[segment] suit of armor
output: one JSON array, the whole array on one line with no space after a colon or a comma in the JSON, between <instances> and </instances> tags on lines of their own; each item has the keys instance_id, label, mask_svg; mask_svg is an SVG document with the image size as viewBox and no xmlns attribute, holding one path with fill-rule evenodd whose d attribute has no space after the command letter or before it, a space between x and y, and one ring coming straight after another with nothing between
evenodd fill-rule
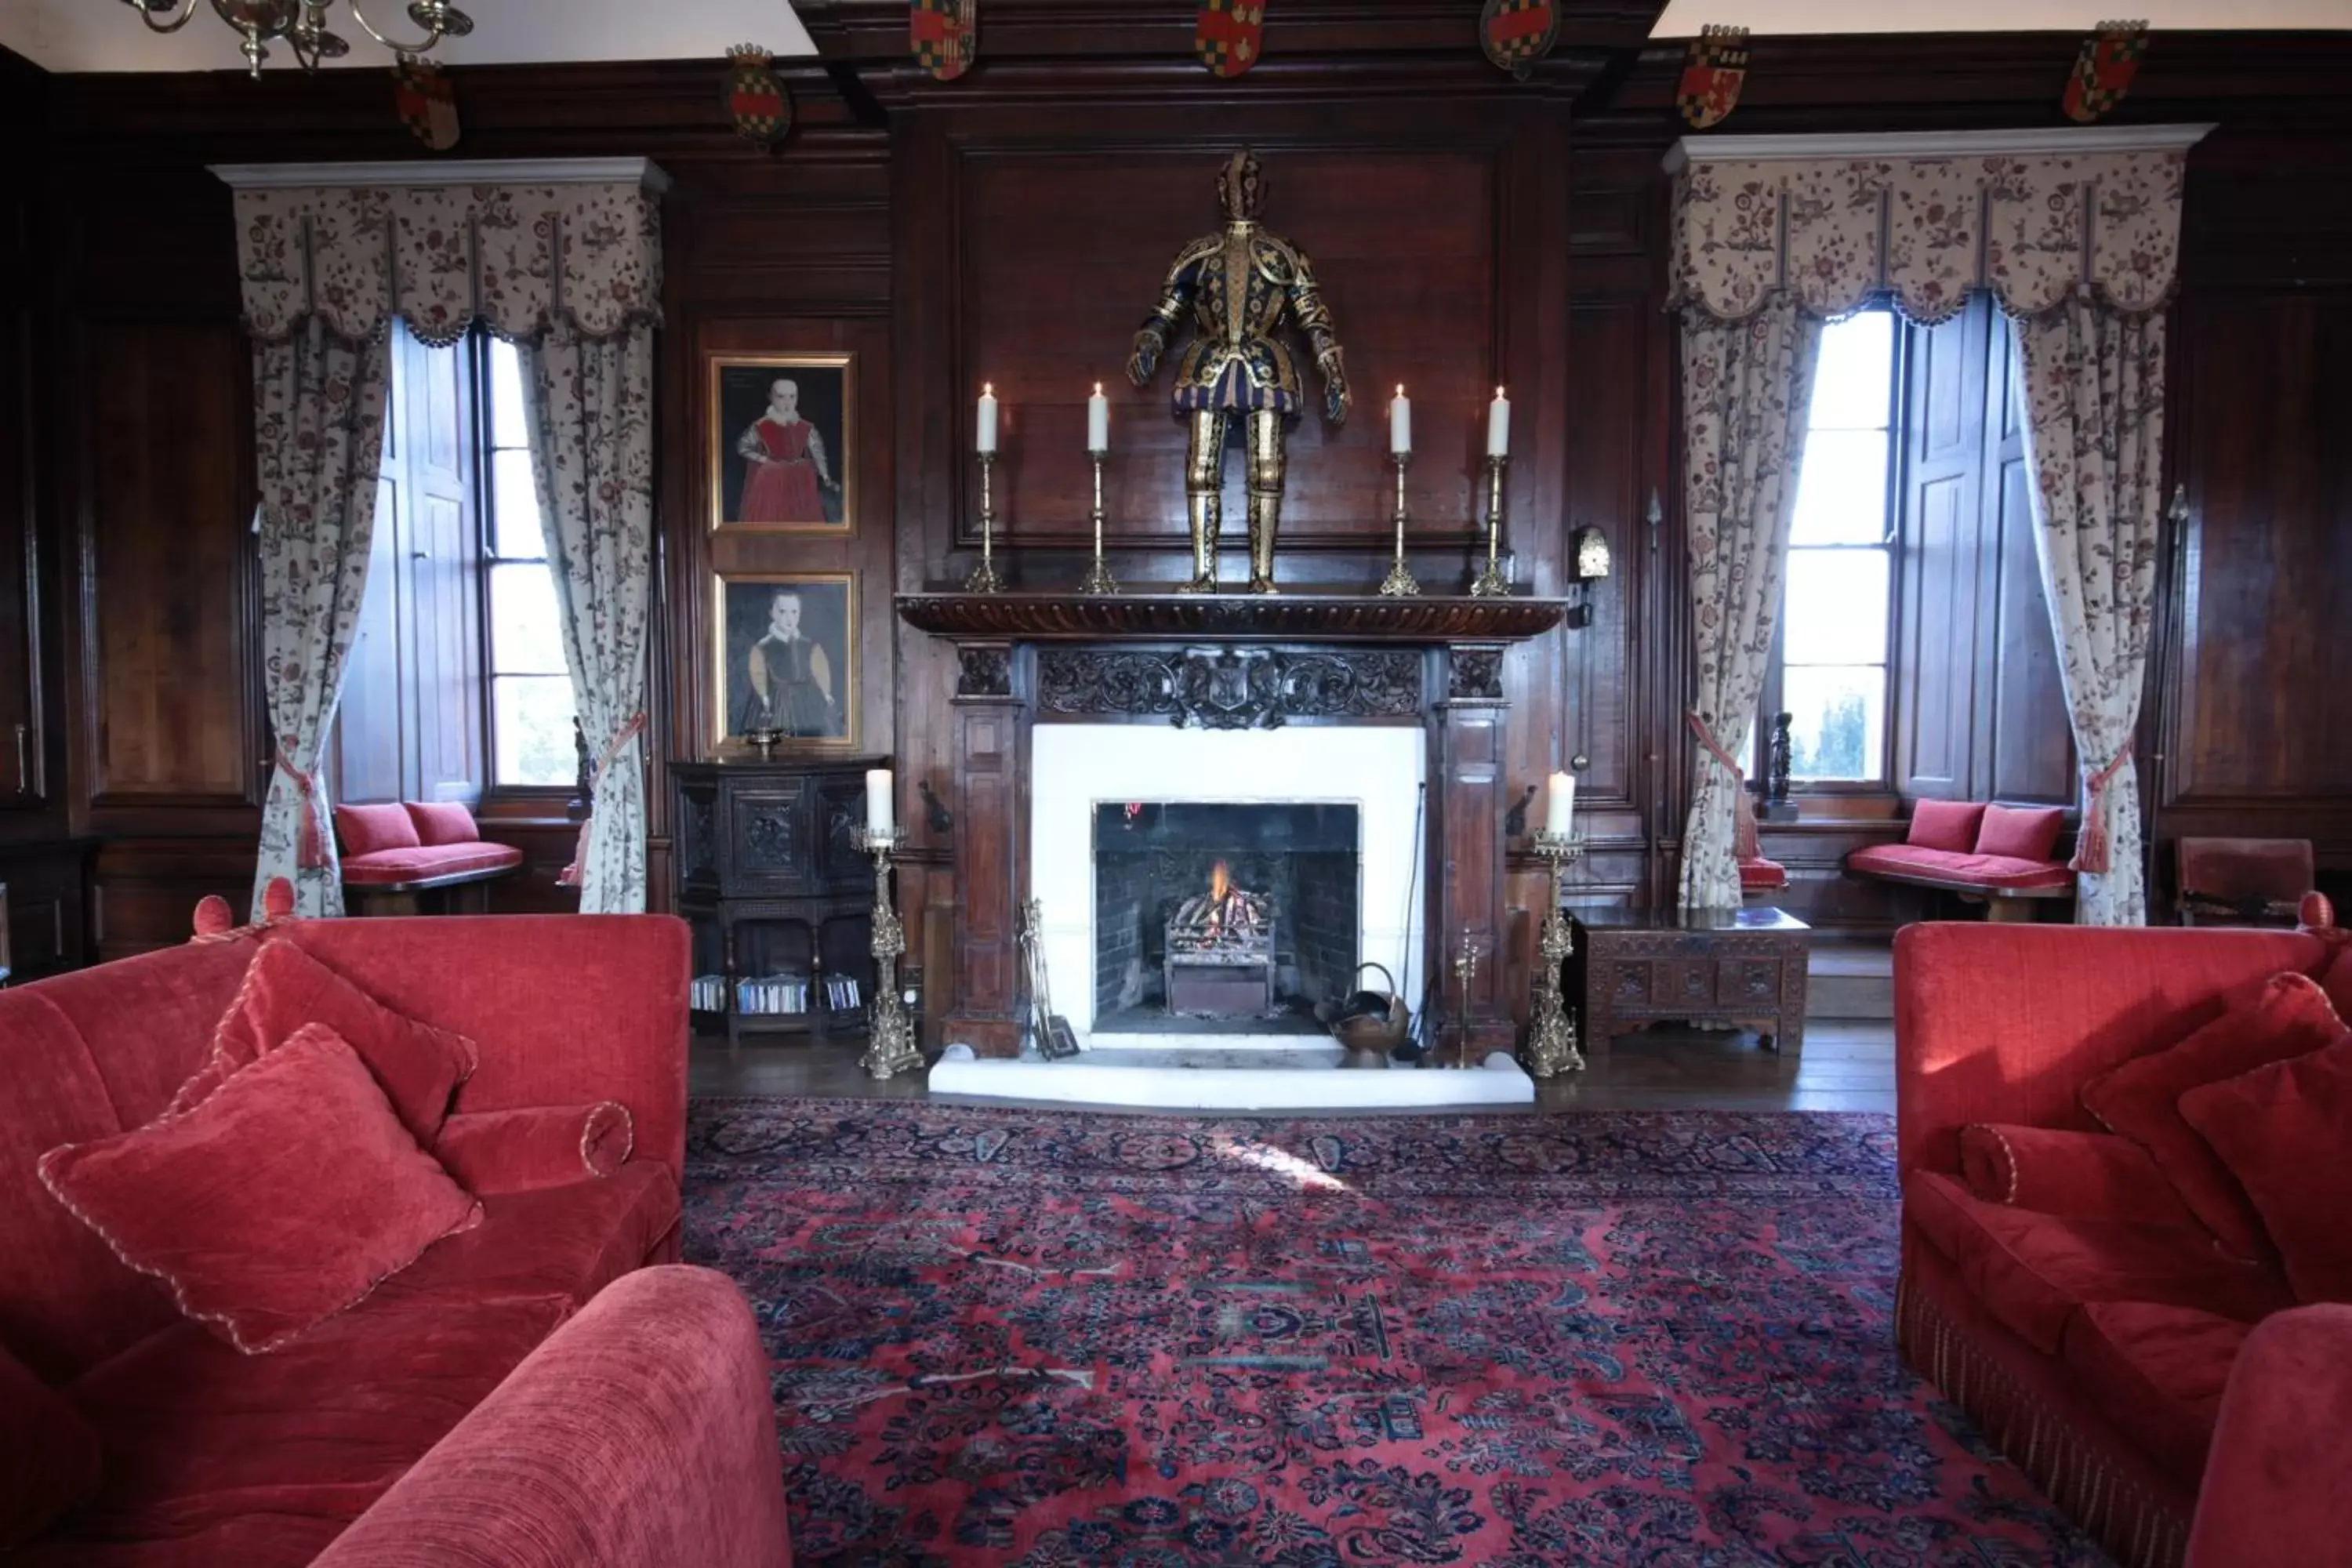
<instances>
[{"instance_id":1,"label":"suit of armor","mask_svg":"<svg viewBox=\"0 0 2352 1568\"><path fill-rule=\"evenodd\" d=\"M1186 489L1194 571L1183 592L1214 592L1224 447L1231 423L1237 417L1244 423L1251 591L1274 593L1273 557L1284 482L1284 433L1304 407L1302 383L1290 348L1276 336L1286 314L1307 341L1323 381L1326 416L1335 426L1344 422L1349 401L1340 348L1305 252L1257 226L1264 182L1257 159L1246 150L1234 155L1217 177L1227 226L1184 247L1170 268L1159 301L1137 334L1128 372L1139 387L1150 382L1169 341L1190 313L1197 334L1177 360L1172 405L1189 423Z\"/></svg>"}]
</instances>

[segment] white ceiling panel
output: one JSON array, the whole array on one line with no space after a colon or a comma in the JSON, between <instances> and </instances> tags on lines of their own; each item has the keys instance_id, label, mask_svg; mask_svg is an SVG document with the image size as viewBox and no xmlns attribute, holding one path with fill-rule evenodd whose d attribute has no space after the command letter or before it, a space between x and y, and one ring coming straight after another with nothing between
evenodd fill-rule
<instances>
[{"instance_id":1,"label":"white ceiling panel","mask_svg":"<svg viewBox=\"0 0 2352 1568\"><path fill-rule=\"evenodd\" d=\"M1675 39L1697 35L1705 24L1742 26L1756 35L1928 32L2091 32L2103 19L2118 15L2147 19L2152 29L2352 29L2352 0L2092 0L2077 4L2052 4L2050 0L1943 0L1934 5L1914 0L1670 0L1652 37Z\"/></svg>"}]
</instances>

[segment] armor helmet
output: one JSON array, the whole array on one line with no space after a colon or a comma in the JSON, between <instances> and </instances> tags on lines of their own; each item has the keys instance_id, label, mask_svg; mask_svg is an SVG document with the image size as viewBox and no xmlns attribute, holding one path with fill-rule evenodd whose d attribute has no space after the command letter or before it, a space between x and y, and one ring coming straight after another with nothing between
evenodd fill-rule
<instances>
[{"instance_id":1,"label":"armor helmet","mask_svg":"<svg viewBox=\"0 0 2352 1568\"><path fill-rule=\"evenodd\" d=\"M1244 148L1235 152L1220 171L1216 181L1220 203L1229 221L1244 221L1255 219L1263 202L1265 185L1262 163L1252 150Z\"/></svg>"}]
</instances>

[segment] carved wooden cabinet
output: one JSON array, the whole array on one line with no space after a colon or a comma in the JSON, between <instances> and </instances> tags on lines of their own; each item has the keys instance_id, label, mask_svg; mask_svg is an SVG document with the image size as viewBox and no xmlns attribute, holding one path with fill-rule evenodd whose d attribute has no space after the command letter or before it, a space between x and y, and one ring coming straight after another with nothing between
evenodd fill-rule
<instances>
[{"instance_id":1,"label":"carved wooden cabinet","mask_svg":"<svg viewBox=\"0 0 2352 1568\"><path fill-rule=\"evenodd\" d=\"M1607 1051L1612 1037L1660 1021L1730 1024L1755 1027L1764 1048L1794 1051L1801 1047L1807 995L1808 925L1776 908L1651 912L1620 909L1571 910L1572 953L1568 962L1567 994L1580 1007L1580 1037L1587 1052Z\"/></svg>"},{"instance_id":2,"label":"carved wooden cabinet","mask_svg":"<svg viewBox=\"0 0 2352 1568\"><path fill-rule=\"evenodd\" d=\"M888 759L855 757L822 761L672 763L674 861L677 874L677 910L694 929L694 973L699 982L719 977L720 1007L703 1006L712 997L698 994L698 1014L723 1021L731 1046L746 1032L837 1032L863 1028L863 1003L871 998L874 972L870 951L873 862L856 847L855 830L866 821L865 772ZM765 1002L744 1003L745 984L806 985L805 1005L780 1012ZM833 1005L826 983L836 977L856 982L859 1005Z\"/></svg>"}]
</instances>

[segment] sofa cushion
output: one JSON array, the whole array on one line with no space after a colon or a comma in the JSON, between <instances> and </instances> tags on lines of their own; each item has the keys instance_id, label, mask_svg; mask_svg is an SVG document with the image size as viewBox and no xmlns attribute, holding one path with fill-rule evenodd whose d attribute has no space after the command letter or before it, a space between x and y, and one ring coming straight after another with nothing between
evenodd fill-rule
<instances>
[{"instance_id":1,"label":"sofa cushion","mask_svg":"<svg viewBox=\"0 0 2352 1568\"><path fill-rule=\"evenodd\" d=\"M1739 859L1736 864L1742 891L1778 891L1787 888L1790 879L1783 864L1759 855Z\"/></svg>"},{"instance_id":2,"label":"sofa cushion","mask_svg":"<svg viewBox=\"0 0 2352 1568\"><path fill-rule=\"evenodd\" d=\"M2041 861L2050 861L2063 826L2063 811L2056 807L2014 807L1993 804L1987 805L1972 847L1974 854Z\"/></svg>"},{"instance_id":3,"label":"sofa cushion","mask_svg":"<svg viewBox=\"0 0 2352 1568\"><path fill-rule=\"evenodd\" d=\"M1986 806L1981 803L1921 799L1915 803L1905 842L1909 847L1965 854L1973 850Z\"/></svg>"},{"instance_id":4,"label":"sofa cushion","mask_svg":"<svg viewBox=\"0 0 2352 1568\"><path fill-rule=\"evenodd\" d=\"M2071 887L2074 874L2061 863L1921 848L1907 845L1879 845L1853 851L1846 859L1849 868L1902 877L1923 877L1999 890L2027 890Z\"/></svg>"},{"instance_id":5,"label":"sofa cushion","mask_svg":"<svg viewBox=\"0 0 2352 1568\"><path fill-rule=\"evenodd\" d=\"M368 805L337 804L333 810L339 844L344 856L361 856L378 851L417 847L420 840L416 827L402 802Z\"/></svg>"},{"instance_id":6,"label":"sofa cushion","mask_svg":"<svg viewBox=\"0 0 2352 1568\"><path fill-rule=\"evenodd\" d=\"M419 1148L354 1050L327 1026L312 1025L228 1080L196 1107L126 1133L50 1151L37 1167L51 1194L102 1236L130 1267L166 1280L182 1310L249 1353L271 1349L356 1301L442 1237L478 1223L481 1206Z\"/></svg>"},{"instance_id":7,"label":"sofa cushion","mask_svg":"<svg viewBox=\"0 0 2352 1568\"><path fill-rule=\"evenodd\" d=\"M232 1074L278 1047L302 1026L323 1023L348 1042L366 1064L418 1142L428 1146L437 1135L456 1089L470 1077L479 1059L475 1043L462 1036L420 1023L377 1002L290 941L266 942L251 963L240 991L215 1032L212 1058L174 1097L173 1109L182 1110L200 1102Z\"/></svg>"},{"instance_id":8,"label":"sofa cushion","mask_svg":"<svg viewBox=\"0 0 2352 1568\"><path fill-rule=\"evenodd\" d=\"M2252 1325L2190 1307L2136 1302L2090 1302L2069 1322L2063 1333L2062 1354L2106 1415L2184 1487L2193 1491L2202 1473L2229 1373Z\"/></svg>"},{"instance_id":9,"label":"sofa cushion","mask_svg":"<svg viewBox=\"0 0 2352 1568\"><path fill-rule=\"evenodd\" d=\"M87 1501L97 1491L101 1476L99 1436L79 1412L5 1350L0 1347L0 1553L37 1535L61 1514Z\"/></svg>"},{"instance_id":10,"label":"sofa cushion","mask_svg":"<svg viewBox=\"0 0 2352 1568\"><path fill-rule=\"evenodd\" d=\"M2287 1279L2301 1300L2352 1302L2352 1031L2327 1047L2186 1092L2179 1100L2180 1113L2214 1151L2247 1193L2284 1260Z\"/></svg>"},{"instance_id":11,"label":"sofa cushion","mask_svg":"<svg viewBox=\"0 0 2352 1568\"><path fill-rule=\"evenodd\" d=\"M1978 1199L2050 1214L2179 1225L2194 1224L2193 1217L2151 1156L2140 1145L2116 1134L2003 1124L1970 1124L1960 1129L1960 1173L1963 1184Z\"/></svg>"},{"instance_id":12,"label":"sofa cushion","mask_svg":"<svg viewBox=\"0 0 2352 1568\"><path fill-rule=\"evenodd\" d=\"M2179 1101L2188 1090L2330 1045L2346 1030L2319 987L2305 975L2287 971L2237 988L2226 998L2223 1013L2169 1048L2127 1061L2086 1079L2080 1089L2081 1103L2105 1126L2146 1146L2195 1214L2237 1258L2267 1257L2262 1222L2242 1186L2183 1116Z\"/></svg>"},{"instance_id":13,"label":"sofa cushion","mask_svg":"<svg viewBox=\"0 0 2352 1568\"><path fill-rule=\"evenodd\" d=\"M626 1163L634 1146L634 1123L625 1107L611 1100L591 1105L453 1113L445 1122L432 1152L455 1178L477 1194L513 1193L562 1185L612 1175Z\"/></svg>"},{"instance_id":14,"label":"sofa cushion","mask_svg":"<svg viewBox=\"0 0 2352 1568\"><path fill-rule=\"evenodd\" d=\"M2315 974L2323 989L2341 1017L2352 1022L2352 942L2338 942L2333 948L2329 958L2324 962Z\"/></svg>"},{"instance_id":15,"label":"sofa cushion","mask_svg":"<svg viewBox=\"0 0 2352 1568\"><path fill-rule=\"evenodd\" d=\"M572 1310L559 1298L506 1298L475 1302L438 1302L428 1311L383 1309L373 1299L265 1356L243 1356L191 1323L175 1325L94 1368L66 1391L104 1438L107 1474L97 1501L42 1543L62 1562L89 1562L99 1541L124 1542L123 1563L305 1564L486 1397Z\"/></svg>"},{"instance_id":16,"label":"sofa cushion","mask_svg":"<svg viewBox=\"0 0 2352 1568\"><path fill-rule=\"evenodd\" d=\"M415 829L412 843L431 847L479 842L479 828L468 807L462 802L411 802L403 804Z\"/></svg>"},{"instance_id":17,"label":"sofa cushion","mask_svg":"<svg viewBox=\"0 0 2352 1568\"><path fill-rule=\"evenodd\" d=\"M443 1301L539 1296L583 1305L610 1281L643 1265L679 1220L678 1180L662 1164L647 1162L626 1164L610 1177L584 1180L564 1186L484 1196L481 1225L433 1245L413 1266L386 1282L369 1304L389 1310Z\"/></svg>"},{"instance_id":18,"label":"sofa cushion","mask_svg":"<svg viewBox=\"0 0 2352 1568\"><path fill-rule=\"evenodd\" d=\"M2134 1300L2195 1307L2249 1322L2294 1303L2283 1277L2265 1266L2228 1257L2201 1227L2056 1215L1983 1202L1940 1173L1914 1170L1904 1180L1904 1215L1955 1266L1989 1312L2044 1354L2057 1354L2067 1321L2085 1302Z\"/></svg>"},{"instance_id":19,"label":"sofa cushion","mask_svg":"<svg viewBox=\"0 0 2352 1568\"><path fill-rule=\"evenodd\" d=\"M341 864L341 879L348 886L394 885L461 873L505 870L521 865L524 852L517 846L476 842L382 851L369 856L346 858Z\"/></svg>"}]
</instances>

